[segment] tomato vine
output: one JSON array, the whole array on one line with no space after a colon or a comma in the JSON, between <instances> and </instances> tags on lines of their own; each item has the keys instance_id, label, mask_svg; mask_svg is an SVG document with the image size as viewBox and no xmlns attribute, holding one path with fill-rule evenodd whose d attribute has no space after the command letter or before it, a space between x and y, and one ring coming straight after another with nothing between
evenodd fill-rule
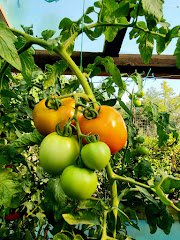
<instances>
[{"instance_id":1,"label":"tomato vine","mask_svg":"<svg viewBox=\"0 0 180 240\"><path fill-rule=\"evenodd\" d=\"M148 150L138 132L138 128L134 125L135 113L141 104L135 104L134 100L143 101L143 79L140 73L136 72L126 78L131 78L138 87L138 91L130 93L121 73L110 57L98 57L82 71L76 64L71 56L74 42L83 30L92 41L104 33L106 40L112 41L120 28L131 28L130 38L138 38L139 48L143 60L147 63L151 59L153 49L145 48L147 40L152 47L155 40L164 39L164 46L174 38L178 38L179 26L172 29L163 28L165 21L159 29L158 26L162 20L161 0L155 12L153 4L148 10L146 1L113 1L114 7L109 9L110 0L97 2L84 13L85 26L81 27L82 18L75 22L65 18L60 23L60 36L52 39L53 34L52 30L46 30L41 37L36 37L26 32L8 27L1 23L2 40L0 46L4 46L2 41L6 42L5 50L1 51L1 66L0 73L1 83L2 129L1 134L3 139L0 148L0 155L2 159L0 163L0 191L2 195L0 202L0 216L2 225L0 231L3 240L11 234L14 238L18 236L22 239L64 239L127 239L128 235L126 228L127 223L138 229L138 223L130 220L137 217L135 206L138 198L145 211L153 232L160 226L167 234L173 222L168 207L180 212L180 205L169 198L168 194L180 189L180 178L163 173L156 176L147 158ZM178 141L178 134L165 114L159 113L156 107L152 104L147 110L149 117L156 124L161 144L168 140L168 134L173 134L174 144ZM42 71L34 64L33 45L37 45L57 55L61 60L53 65ZM53 98L62 103L70 98L74 104L69 106L74 113L66 117L68 111L62 112L50 131L41 131L37 126L41 120L34 121L37 116L45 112L48 122L55 117L64 104L53 104ZM88 153L94 154L96 163L100 152L98 145L101 141L107 145L105 150L109 149L107 162L102 167L92 161L93 168L86 160ZM102 82L101 89L97 89L89 79L98 74L102 65L110 76ZM76 77L75 81L68 80L63 86L64 94L61 88L62 75L68 66ZM95 152L90 149L83 156L83 148L88 147L87 139L92 140L92 134L100 138L93 144ZM126 91L132 100L128 106L122 100L122 96ZM32 113L42 98L44 100L43 111L40 106L34 118ZM88 15L93 12L98 14L98 21L93 23ZM167 217L169 221L169 226L164 226L160 221ZM18 79L18 74L13 72L13 68L22 73L22 78ZM47 130L44 118L39 125ZM137 19L143 14L145 18L145 23ZM132 17L132 22L126 21L129 13ZM152 215L153 211L158 213L154 221ZM16 115L14 107L18 109ZM56 114L51 116L50 111ZM108 143L113 142L114 147ZM13 50L11 54L8 49ZM3 54L7 50L7 55ZM72 138L74 142L70 144Z\"/></svg>"}]
</instances>

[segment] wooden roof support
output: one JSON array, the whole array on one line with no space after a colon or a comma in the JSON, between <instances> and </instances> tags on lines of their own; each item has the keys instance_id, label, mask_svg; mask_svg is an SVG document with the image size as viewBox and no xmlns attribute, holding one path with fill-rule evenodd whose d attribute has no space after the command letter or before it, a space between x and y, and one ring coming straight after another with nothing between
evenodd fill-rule
<instances>
[{"instance_id":1,"label":"wooden roof support","mask_svg":"<svg viewBox=\"0 0 180 240\"><path fill-rule=\"evenodd\" d=\"M4 11L2 5L0 5L0 20L2 20L6 25L10 27L11 26L9 21L8 20Z\"/></svg>"},{"instance_id":2,"label":"wooden roof support","mask_svg":"<svg viewBox=\"0 0 180 240\"><path fill-rule=\"evenodd\" d=\"M176 61L175 56L167 55L153 55L151 62L149 64L145 64L143 63L139 54L120 54L119 56L115 57L113 57L115 63L118 67L122 73L132 74L136 70L140 73L144 73L144 76L146 76L150 69L150 75L153 75L152 74L156 77L160 78L161 77L173 79L180 79L180 71L176 66ZM53 54L50 55L46 50L36 50L35 59L35 63L44 70L45 64L52 64L59 60L59 58L57 55ZM101 53L84 52L83 55L83 66L86 67L89 63L93 63L94 60L96 56L103 56L104 54L100 52ZM74 52L72 56L73 59L78 66L80 63L80 52ZM100 75L107 75L107 74L102 67L102 71ZM67 74L72 74L69 69L64 73Z\"/></svg>"}]
</instances>

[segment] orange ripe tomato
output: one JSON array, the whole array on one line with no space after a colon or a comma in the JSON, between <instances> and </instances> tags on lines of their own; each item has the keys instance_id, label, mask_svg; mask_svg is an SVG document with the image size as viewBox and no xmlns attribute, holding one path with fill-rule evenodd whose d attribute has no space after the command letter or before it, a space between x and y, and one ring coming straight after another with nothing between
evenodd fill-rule
<instances>
[{"instance_id":1,"label":"orange ripe tomato","mask_svg":"<svg viewBox=\"0 0 180 240\"><path fill-rule=\"evenodd\" d=\"M79 120L79 122L80 128L83 134L90 135L96 134L99 135L100 141L104 142L108 145L110 149L112 154L116 153L120 150L126 145L127 139L127 129L124 120L121 115L117 110L110 106L102 105L100 109L100 111L97 117L93 119L88 120L83 115Z\"/></svg>"},{"instance_id":2,"label":"orange ripe tomato","mask_svg":"<svg viewBox=\"0 0 180 240\"><path fill-rule=\"evenodd\" d=\"M32 113L34 124L37 129L41 134L46 136L47 135L52 132L54 132L57 124L59 123L60 128L63 128L69 119L69 118L73 117L75 109L75 100L71 98L65 98L61 100L61 106L56 110L47 108L45 104L45 99L42 100L34 106L33 113Z\"/></svg>"}]
</instances>

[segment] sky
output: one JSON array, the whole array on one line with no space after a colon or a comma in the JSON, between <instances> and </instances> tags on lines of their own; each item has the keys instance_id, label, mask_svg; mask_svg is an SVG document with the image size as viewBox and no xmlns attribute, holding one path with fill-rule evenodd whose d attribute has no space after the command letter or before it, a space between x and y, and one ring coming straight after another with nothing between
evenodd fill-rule
<instances>
[{"instance_id":1,"label":"sky","mask_svg":"<svg viewBox=\"0 0 180 240\"><path fill-rule=\"evenodd\" d=\"M13 27L21 30L21 24L28 26L33 25L34 34L39 36L42 31L46 29L52 29L58 31L58 26L61 19L67 17L73 20L77 20L81 16L83 12L83 0L61 0L49 3L44 0L0 0L0 4L3 8L6 13L6 17ZM171 23L171 27L180 24L180 0L165 0L164 9L164 15L166 20ZM103 36L99 38L95 41L91 41L83 34L82 50L84 51L99 52L103 50L103 44L104 38ZM132 54L139 53L135 40L129 40L128 34L126 34L121 50L121 53ZM160 86L163 80L159 79L148 79L146 82L145 89L147 89L151 86L160 89ZM180 94L180 80L174 80L170 79L172 80L167 80L169 85L173 88L176 94ZM175 47L176 41L173 41L171 45L162 53L164 54L173 54ZM80 51L82 38L79 38L75 44L75 50ZM93 5L94 0L84 0L85 6L85 10L89 6Z\"/></svg>"}]
</instances>

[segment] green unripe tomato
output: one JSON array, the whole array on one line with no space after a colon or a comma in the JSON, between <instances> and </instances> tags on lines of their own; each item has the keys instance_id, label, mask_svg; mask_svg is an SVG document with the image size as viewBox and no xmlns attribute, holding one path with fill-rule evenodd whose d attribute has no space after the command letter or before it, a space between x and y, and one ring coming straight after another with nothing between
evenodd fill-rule
<instances>
[{"instance_id":1,"label":"green unripe tomato","mask_svg":"<svg viewBox=\"0 0 180 240\"><path fill-rule=\"evenodd\" d=\"M139 99L133 99L134 106L139 107L142 105L141 100Z\"/></svg>"},{"instance_id":2,"label":"green unripe tomato","mask_svg":"<svg viewBox=\"0 0 180 240\"><path fill-rule=\"evenodd\" d=\"M149 154L149 151L147 147L143 146L137 146L135 152L136 150L136 155L139 156L144 156Z\"/></svg>"},{"instance_id":3,"label":"green unripe tomato","mask_svg":"<svg viewBox=\"0 0 180 240\"><path fill-rule=\"evenodd\" d=\"M143 90L139 90L141 91L136 92L136 96L139 98L142 98L144 95L145 94Z\"/></svg>"},{"instance_id":4,"label":"green unripe tomato","mask_svg":"<svg viewBox=\"0 0 180 240\"><path fill-rule=\"evenodd\" d=\"M86 167L87 167L93 170L102 170L107 165L110 160L111 156L111 152L110 149L106 143L100 141L98 142L92 142L82 147L81 152L81 157Z\"/></svg>"},{"instance_id":5,"label":"green unripe tomato","mask_svg":"<svg viewBox=\"0 0 180 240\"><path fill-rule=\"evenodd\" d=\"M95 172L89 169L85 168L80 168L76 166L72 165L64 169L60 179L61 181L61 185L64 192L67 196L73 199L80 200L87 199L91 197L92 195L96 190L98 181L97 176Z\"/></svg>"},{"instance_id":6,"label":"green unripe tomato","mask_svg":"<svg viewBox=\"0 0 180 240\"><path fill-rule=\"evenodd\" d=\"M40 166L42 166L45 171L52 174L60 174L66 167L70 165L75 164L77 158L78 158L80 151L80 147L75 137L66 137L58 135L55 131L45 137L42 142L40 146L39 152L39 156Z\"/></svg>"},{"instance_id":7,"label":"green unripe tomato","mask_svg":"<svg viewBox=\"0 0 180 240\"><path fill-rule=\"evenodd\" d=\"M145 140L143 136L139 136L136 138L136 142L139 143L143 143Z\"/></svg>"}]
</instances>

